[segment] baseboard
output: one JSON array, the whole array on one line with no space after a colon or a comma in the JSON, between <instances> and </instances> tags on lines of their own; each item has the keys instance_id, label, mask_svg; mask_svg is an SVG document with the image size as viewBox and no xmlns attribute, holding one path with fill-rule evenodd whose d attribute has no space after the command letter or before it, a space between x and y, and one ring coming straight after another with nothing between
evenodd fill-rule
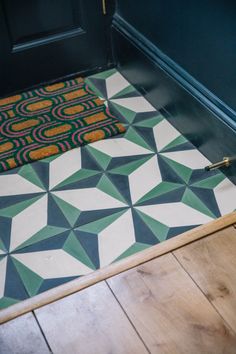
<instances>
[{"instance_id":1,"label":"baseboard","mask_svg":"<svg viewBox=\"0 0 236 354\"><path fill-rule=\"evenodd\" d=\"M232 110L164 54L138 31L119 16L115 14L113 22L113 43L115 56L118 68L122 73L153 105L157 109L161 110L172 124L196 146L207 158L213 162L221 160L225 156L231 156L236 154L236 120L234 120L235 112ZM221 170L236 184L236 163L230 167Z\"/></svg>"}]
</instances>

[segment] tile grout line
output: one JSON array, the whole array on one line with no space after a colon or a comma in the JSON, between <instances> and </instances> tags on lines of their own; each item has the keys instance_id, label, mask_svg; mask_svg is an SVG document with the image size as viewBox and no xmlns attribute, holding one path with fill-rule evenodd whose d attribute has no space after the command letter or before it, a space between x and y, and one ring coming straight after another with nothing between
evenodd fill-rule
<instances>
[{"instance_id":1,"label":"tile grout line","mask_svg":"<svg viewBox=\"0 0 236 354\"><path fill-rule=\"evenodd\" d=\"M181 267L190 278L200 291L204 296L208 302L223 321L234 334L235 336L236 334L236 332L235 331L225 318L223 317L219 311L215 306L207 297L203 290L191 275L179 260L177 256L173 253L175 252L170 252L176 260Z\"/></svg>"},{"instance_id":2,"label":"tile grout line","mask_svg":"<svg viewBox=\"0 0 236 354\"><path fill-rule=\"evenodd\" d=\"M135 332L143 344L148 353L151 354L151 352L145 342L140 334L131 320L127 313L122 305L114 292L107 281L106 279L105 282L107 285L112 294L122 310L129 322L133 328Z\"/></svg>"},{"instance_id":3,"label":"tile grout line","mask_svg":"<svg viewBox=\"0 0 236 354\"><path fill-rule=\"evenodd\" d=\"M42 328L36 315L34 310L32 311L33 317L34 317L37 324L39 328L45 342L50 352L51 353L53 354L53 352L48 341L46 336Z\"/></svg>"}]
</instances>

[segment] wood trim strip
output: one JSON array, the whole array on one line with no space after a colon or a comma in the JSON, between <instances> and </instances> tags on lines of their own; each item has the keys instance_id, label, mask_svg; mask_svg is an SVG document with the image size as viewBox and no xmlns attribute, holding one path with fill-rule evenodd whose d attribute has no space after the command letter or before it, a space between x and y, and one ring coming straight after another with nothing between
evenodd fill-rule
<instances>
[{"instance_id":1,"label":"wood trim strip","mask_svg":"<svg viewBox=\"0 0 236 354\"><path fill-rule=\"evenodd\" d=\"M106 279L158 257L195 241L210 235L231 225L236 223L236 212L233 212L218 219L177 236L149 248L101 269L95 271L90 274L81 277L35 296L29 299L20 302L0 311L0 324L4 323L26 313L79 291Z\"/></svg>"}]
</instances>

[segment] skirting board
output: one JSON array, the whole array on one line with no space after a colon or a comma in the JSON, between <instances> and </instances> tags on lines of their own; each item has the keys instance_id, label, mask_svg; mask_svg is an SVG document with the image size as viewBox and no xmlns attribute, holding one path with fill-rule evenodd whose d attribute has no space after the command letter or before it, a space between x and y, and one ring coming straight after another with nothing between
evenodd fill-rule
<instances>
[{"instance_id":1,"label":"skirting board","mask_svg":"<svg viewBox=\"0 0 236 354\"><path fill-rule=\"evenodd\" d=\"M236 212L234 212L203 225L151 247L141 252L135 254L91 273L42 293L33 297L18 303L0 311L0 324L2 324L28 312L29 312L70 295L109 278L127 270L149 261L198 240L208 236L225 228L236 223Z\"/></svg>"},{"instance_id":2,"label":"skirting board","mask_svg":"<svg viewBox=\"0 0 236 354\"><path fill-rule=\"evenodd\" d=\"M146 98L156 109L160 110L173 125L184 135L212 162L220 161L223 157L236 155L236 123L220 106L216 104L215 96L208 91L206 96L202 90L202 86L195 81L191 76L183 75L183 70L169 58L159 51L156 47L134 28L120 17L115 15L113 23L113 49L118 69ZM236 162L229 167L221 170L236 184Z\"/></svg>"}]
</instances>

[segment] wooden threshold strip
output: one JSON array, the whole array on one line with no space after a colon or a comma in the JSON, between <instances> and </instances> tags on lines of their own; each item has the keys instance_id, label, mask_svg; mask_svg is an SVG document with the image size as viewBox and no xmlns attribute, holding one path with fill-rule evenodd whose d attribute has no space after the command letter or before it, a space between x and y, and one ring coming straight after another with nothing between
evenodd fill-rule
<instances>
[{"instance_id":1,"label":"wooden threshold strip","mask_svg":"<svg viewBox=\"0 0 236 354\"><path fill-rule=\"evenodd\" d=\"M140 252L114 263L110 265L74 280L49 290L33 297L20 302L0 311L0 324L4 323L26 313L65 297L118 274L146 262L186 245L200 239L210 235L231 225L236 223L236 212L233 212L220 218L174 237Z\"/></svg>"}]
</instances>

